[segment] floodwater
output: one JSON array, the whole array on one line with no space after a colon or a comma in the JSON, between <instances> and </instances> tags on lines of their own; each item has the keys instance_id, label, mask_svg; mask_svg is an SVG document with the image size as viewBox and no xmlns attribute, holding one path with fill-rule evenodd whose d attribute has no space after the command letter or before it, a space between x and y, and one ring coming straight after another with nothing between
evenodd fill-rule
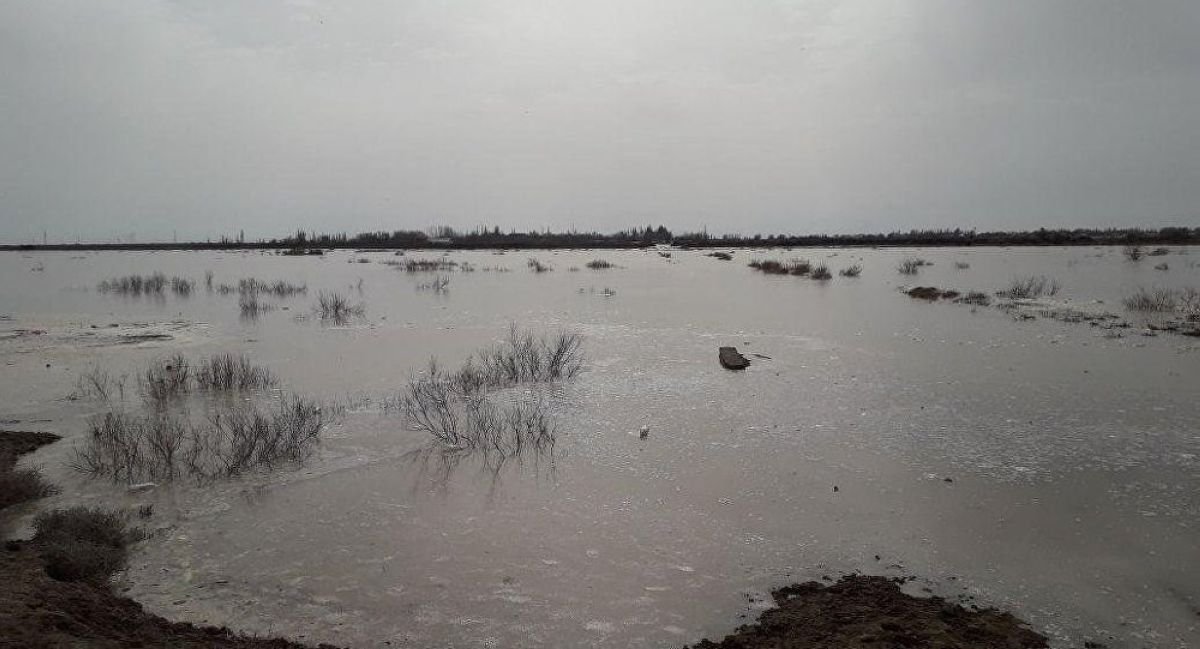
<instances>
[{"instance_id":1,"label":"floodwater","mask_svg":"<svg viewBox=\"0 0 1200 649\"><path fill-rule=\"evenodd\" d=\"M1124 314L1119 299L1140 286L1200 287L1200 248L1130 263L1112 248L737 251L729 263L692 251L467 252L446 253L477 270L451 273L446 293L417 289L431 274L406 274L383 264L393 252L338 252L319 257L207 252L0 254L0 417L12 428L52 430L68 438L29 457L64 489L45 505L153 503L152 538L139 545L121 587L152 611L176 619L357 647L671 647L726 633L760 613L757 596L776 586L851 572L919 576L909 589L1012 610L1063 647L1098 641L1113 647L1200 647L1200 339L1036 318L1022 321L998 309L913 300L897 290L903 284L995 292L1016 275L1045 273L1062 283L1058 299ZM244 352L279 375L285 390L347 406L307 465L200 486L184 481L140 493L75 473L65 465L90 416L111 407L142 408L131 381L125 401L66 400L80 374L97 365L119 375L177 350L195 359L217 351ZM451 366L504 337L511 322L539 331L573 330L585 335L586 371L556 392L556 452L495 466L469 456L412 455L430 441L383 404L434 356ZM241 319L236 298L204 290L206 269L222 284L246 277L307 283L308 295L273 301L280 308L253 319ZM95 290L102 278L156 271L197 280L192 297L127 298ZM797 257L829 264L836 277L826 282L759 274L745 266L750 259ZM311 313L318 290L336 290L367 306L364 317L339 325L324 324ZM754 362L745 372L727 372L716 363L721 345L735 345ZM935 262L911 278L896 273L898 261L915 254ZM555 268L536 274L525 267L531 255ZM854 262L864 267L859 279L835 274ZM618 265L605 271L584 268L595 257ZM437 258L441 252L408 252L407 258Z\"/></svg>"}]
</instances>

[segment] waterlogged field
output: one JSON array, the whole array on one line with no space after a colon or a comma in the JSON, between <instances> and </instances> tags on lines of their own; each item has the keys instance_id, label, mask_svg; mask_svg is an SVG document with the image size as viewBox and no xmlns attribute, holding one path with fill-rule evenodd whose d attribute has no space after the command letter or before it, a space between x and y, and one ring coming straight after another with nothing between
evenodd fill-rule
<instances>
[{"instance_id":1,"label":"waterlogged field","mask_svg":"<svg viewBox=\"0 0 1200 649\"><path fill-rule=\"evenodd\" d=\"M62 492L33 505L10 533L25 534L34 510L83 503L131 508L148 532L120 580L127 594L168 618L353 646L562 647L669 647L723 635L768 607L771 587L854 572L917 577L906 589L1011 610L1061 646L1200 647L1200 338L1194 337L1200 250L1179 249L1133 261L1114 248L1048 249L732 250L728 261L702 251L338 252L316 257L190 252L0 254L0 415L5 427L52 431L66 438L28 457ZM753 363L740 373L717 363L720 346L734 346Z\"/></svg>"}]
</instances>

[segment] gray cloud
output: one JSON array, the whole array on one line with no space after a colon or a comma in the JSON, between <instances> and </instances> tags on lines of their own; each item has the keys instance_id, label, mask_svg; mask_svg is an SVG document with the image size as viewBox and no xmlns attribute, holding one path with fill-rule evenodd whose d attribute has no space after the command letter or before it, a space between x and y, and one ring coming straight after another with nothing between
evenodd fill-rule
<instances>
[{"instance_id":1,"label":"gray cloud","mask_svg":"<svg viewBox=\"0 0 1200 649\"><path fill-rule=\"evenodd\" d=\"M41 0L0 4L0 240L93 238L208 237L245 229L249 236L274 235L300 227L325 230L423 227L435 223L610 230L649 222L715 231L851 231L938 226L1009 228L1067 225L1198 224L1200 215L1200 7L1193 2L872 0L791 2L692 0L585 2L241 2L134 0L100 3Z\"/></svg>"}]
</instances>

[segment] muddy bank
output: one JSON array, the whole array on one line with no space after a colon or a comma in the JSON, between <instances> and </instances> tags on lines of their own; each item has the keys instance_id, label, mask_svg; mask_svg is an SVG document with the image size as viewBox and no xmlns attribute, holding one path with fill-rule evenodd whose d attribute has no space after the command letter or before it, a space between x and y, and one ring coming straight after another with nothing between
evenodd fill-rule
<instances>
[{"instance_id":1,"label":"muddy bank","mask_svg":"<svg viewBox=\"0 0 1200 649\"><path fill-rule=\"evenodd\" d=\"M19 456L32 452L44 445L52 443L60 439L58 435L42 432L0 430L0 470L9 470L15 463Z\"/></svg>"},{"instance_id":2,"label":"muddy bank","mask_svg":"<svg viewBox=\"0 0 1200 649\"><path fill-rule=\"evenodd\" d=\"M242 636L226 629L171 622L146 612L136 602L81 582L68 583L54 580L47 576L41 559L30 543L10 542L0 553L0 647L56 648L61 647L115 648L132 647L205 647L251 649L303 649L303 645L280 639L265 639Z\"/></svg>"},{"instance_id":3,"label":"muddy bank","mask_svg":"<svg viewBox=\"0 0 1200 649\"><path fill-rule=\"evenodd\" d=\"M107 586L97 587L84 582L66 582L53 579L46 573L46 565L35 542L8 541L0 552L0 647L44 648L73 647L101 648L136 647L204 647L254 649L304 649L303 645L280 639L266 639L246 637L226 629L171 622L146 612L135 601L115 595ZM57 435L42 432L0 431L0 473L9 474L19 456L60 439Z\"/></svg>"},{"instance_id":4,"label":"muddy bank","mask_svg":"<svg viewBox=\"0 0 1200 649\"><path fill-rule=\"evenodd\" d=\"M785 587L771 593L779 607L765 612L758 622L742 627L719 642L703 640L692 649L833 649L915 647L930 649L970 648L975 649L1018 649L1047 647L1047 639L1026 627L1011 614L989 609L967 609L937 597L919 598L904 594L895 580L880 576L849 575L830 586L812 582Z\"/></svg>"}]
</instances>

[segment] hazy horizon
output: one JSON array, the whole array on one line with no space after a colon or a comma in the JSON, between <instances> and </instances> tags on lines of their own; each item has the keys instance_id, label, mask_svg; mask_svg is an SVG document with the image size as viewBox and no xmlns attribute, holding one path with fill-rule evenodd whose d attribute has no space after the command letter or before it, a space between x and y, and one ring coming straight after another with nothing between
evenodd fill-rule
<instances>
[{"instance_id":1,"label":"hazy horizon","mask_svg":"<svg viewBox=\"0 0 1200 649\"><path fill-rule=\"evenodd\" d=\"M1200 226L1200 5L1183 1L946 2L922 0L875 0L738 3L733 1L434 3L285 1L260 3L136 0L114 3L47 1L0 4L0 242L50 241L205 240L245 233L247 240L282 236L299 228L326 232L492 226L508 229L611 231L648 225L723 233L856 233L928 228L1001 229Z\"/></svg>"}]
</instances>

